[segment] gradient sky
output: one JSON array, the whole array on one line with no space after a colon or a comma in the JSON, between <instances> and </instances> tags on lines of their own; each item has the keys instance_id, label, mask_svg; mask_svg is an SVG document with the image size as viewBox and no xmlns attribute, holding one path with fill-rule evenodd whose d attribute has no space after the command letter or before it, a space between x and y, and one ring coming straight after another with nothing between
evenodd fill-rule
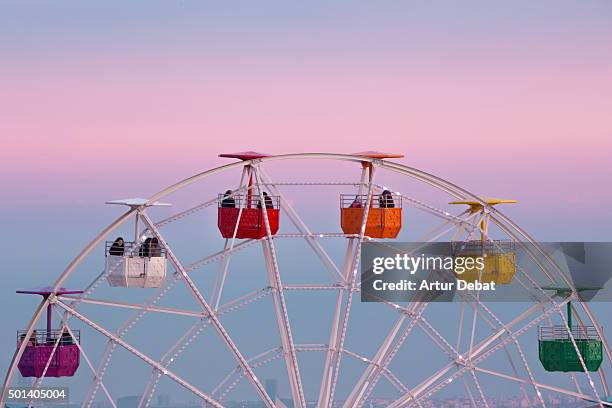
<instances>
[{"instance_id":1,"label":"gradient sky","mask_svg":"<svg viewBox=\"0 0 612 408\"><path fill-rule=\"evenodd\" d=\"M606 184L612 173L609 157L612 150L612 5L607 1L474 2L351 2L288 4L284 2L143 2L4 2L0 23L0 131L3 141L0 164L5 191L13 192L19 206L43 191L46 204L70 204L77 192L81 202L100 202L100 191L112 190L118 176L139 167L163 168L164 178L142 187L138 194L149 194L165 183L214 165L219 152L251 149L270 152L387 150L406 153L406 162L478 190L502 177L508 194L531 199L536 207L546 198L601 211L603 201L612 198ZM473 179L476 170L485 184Z\"/></svg>"},{"instance_id":2,"label":"gradient sky","mask_svg":"<svg viewBox=\"0 0 612 408\"><path fill-rule=\"evenodd\" d=\"M253 149L272 153L377 150L405 153L402 162L442 176L476 193L517 198L522 204L512 214L537 238L552 240L610 240L612 188L612 3L605 1L380 1L300 2L262 1L207 2L170 1L0 1L0 163L2 244L9 258L8 269L25 271L1 291L5 300L16 288L34 281L30 272L61 267L115 214L102 209L104 200L126 196L146 196L179 179L222 163L217 153ZM24 246L40 248L47 257L19 258L12 254L25 254ZM69 232L71 237L47 247L47 236ZM133 179L143 169L150 169L152 177Z\"/></svg>"}]
</instances>

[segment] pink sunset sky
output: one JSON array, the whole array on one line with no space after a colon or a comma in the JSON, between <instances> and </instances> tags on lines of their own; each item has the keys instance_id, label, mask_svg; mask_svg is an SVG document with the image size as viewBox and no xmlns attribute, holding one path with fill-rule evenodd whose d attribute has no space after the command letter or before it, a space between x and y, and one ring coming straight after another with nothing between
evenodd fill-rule
<instances>
[{"instance_id":1,"label":"pink sunset sky","mask_svg":"<svg viewBox=\"0 0 612 408\"><path fill-rule=\"evenodd\" d=\"M0 164L4 192L14 198L2 206L60 205L99 203L128 184L123 175L147 168L155 176L143 181L135 195L149 194L174 181L219 164L218 152L249 150L271 152L347 152L377 150L405 153L402 162L439 175L477 192L517 197L533 210L552 200L562 213L573 214L577 208L609 213L612 139L612 6L608 2L520 1L504 5L485 2L462 6L454 3L366 2L287 4L279 2L220 4L201 2L101 2L96 5L75 3L10 4L0 18L0 132L3 141Z\"/></svg>"}]
</instances>

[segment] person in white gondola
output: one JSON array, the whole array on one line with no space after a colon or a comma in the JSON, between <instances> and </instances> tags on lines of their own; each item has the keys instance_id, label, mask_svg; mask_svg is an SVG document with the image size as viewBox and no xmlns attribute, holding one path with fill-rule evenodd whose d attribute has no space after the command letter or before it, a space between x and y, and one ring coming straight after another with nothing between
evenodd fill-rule
<instances>
[{"instance_id":1,"label":"person in white gondola","mask_svg":"<svg viewBox=\"0 0 612 408\"><path fill-rule=\"evenodd\" d=\"M109 255L116 256L123 256L124 254L124 239L121 237L117 237L113 243L109 250Z\"/></svg>"},{"instance_id":2,"label":"person in white gondola","mask_svg":"<svg viewBox=\"0 0 612 408\"><path fill-rule=\"evenodd\" d=\"M139 251L139 256L142 257L150 257L150 253L151 245L152 238L148 237L141 245Z\"/></svg>"},{"instance_id":3,"label":"person in white gondola","mask_svg":"<svg viewBox=\"0 0 612 408\"><path fill-rule=\"evenodd\" d=\"M161 247L157 238L153 237L150 242L149 249L149 256L152 257L160 257L161 255Z\"/></svg>"}]
</instances>

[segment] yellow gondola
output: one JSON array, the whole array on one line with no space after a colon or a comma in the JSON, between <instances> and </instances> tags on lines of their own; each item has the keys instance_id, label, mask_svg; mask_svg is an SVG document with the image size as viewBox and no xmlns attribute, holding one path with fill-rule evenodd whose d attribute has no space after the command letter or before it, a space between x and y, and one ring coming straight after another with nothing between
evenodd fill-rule
<instances>
[{"instance_id":1,"label":"yellow gondola","mask_svg":"<svg viewBox=\"0 0 612 408\"><path fill-rule=\"evenodd\" d=\"M452 243L451 249L454 256L459 257L475 258L480 257L484 257L484 267L482 271L477 269L467 271L462 274L458 274L457 278L469 282L473 282L477 280L485 282L494 282L498 284L511 284L516 271L516 255L514 242L510 241L493 240L487 239L487 218L484 212L485 207L481 202L474 200L458 200L448 203L456 205L462 204L469 205L471 214L482 213L483 217L480 224L481 229L480 240L470 240L466 242L457 241ZM510 203L516 203L516 200L495 198L483 198L482 201L488 206Z\"/></svg>"}]
</instances>

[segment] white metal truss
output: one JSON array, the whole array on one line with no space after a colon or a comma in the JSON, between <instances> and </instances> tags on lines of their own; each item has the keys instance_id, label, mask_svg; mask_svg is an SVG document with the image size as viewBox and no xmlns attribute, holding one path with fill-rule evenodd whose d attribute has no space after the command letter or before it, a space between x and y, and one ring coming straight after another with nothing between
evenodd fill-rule
<instances>
[{"instance_id":1,"label":"white metal truss","mask_svg":"<svg viewBox=\"0 0 612 408\"><path fill-rule=\"evenodd\" d=\"M210 396L171 371L166 369L158 362L143 353L122 339L105 329L93 321L59 300L56 300L56 304L72 315L91 327L136 356L148 364L157 369L162 371L164 375L171 379L201 398L213 406L218 408L222 408L222 406Z\"/></svg>"},{"instance_id":2,"label":"white metal truss","mask_svg":"<svg viewBox=\"0 0 612 408\"><path fill-rule=\"evenodd\" d=\"M262 243L263 252L270 285L273 290L273 302L287 368L293 403L296 408L306 408L306 403L295 348L284 291L270 225L268 216L267 205L264 198L263 191L260 187L261 180L258 167L254 169L257 188L258 193L268 240Z\"/></svg>"},{"instance_id":3,"label":"white metal truss","mask_svg":"<svg viewBox=\"0 0 612 408\"><path fill-rule=\"evenodd\" d=\"M361 234L352 236L336 233L313 233L285 199L282 208L299 230L298 234L278 234L272 237L266 213L267 236L259 240L246 240L234 245L233 240L217 253L182 267L174 255L169 256L177 270L166 287L158 290L142 305L91 298L91 294L103 279L103 274L99 275L81 296L51 297L52 301L65 310L61 325L72 333L67 321L70 316L75 316L108 337L109 354L105 354L96 370L82 348L81 352L94 377L88 401L92 401L98 386L114 405L102 378L113 351L117 345L139 351L123 340L123 335L148 312L172 314L195 318L202 322L212 323L238 362L238 376L249 378L266 406L273 406L249 366L250 360L243 357L218 321L217 316L274 292L296 290L337 290L341 300L337 306L329 345L295 345L291 336L289 315L279 302L279 322L290 330L279 328L282 337L290 339L281 345L280 353L268 355L264 360L274 358L295 359L296 364L288 373L295 388L302 388L295 351L321 351L332 357L324 372L319 397L320 407L331 406L340 370L340 355L352 353L343 347L352 295L357 289L351 275L357 269L345 267L357 264L357 242L363 241L368 205L365 211ZM366 359L365 381L361 381L348 399L362 405L382 375L400 388L403 395L390 406L421 405L426 400L455 379L465 380L466 391L473 405L487 406L487 397L479 383L477 375L489 375L518 384L525 394L525 387L532 387L544 406L540 390L556 392L596 403L603 407L612 405L602 400L602 396L610 395L603 368L598 373L603 393L599 393L570 331L570 339L579 357L590 391L583 388L573 375L576 391L544 384L534 379L518 339L538 322L555 314L564 317L561 308L569 299L558 301L548 298L546 302L535 304L506 325L480 301L470 303L476 315L490 323L492 334L480 342L471 345L466 353L460 353L459 341L456 347L450 345L416 309L406 310L387 301L388 306L402 313L398 321L403 325L414 322L414 327L420 327L444 353L457 356L454 361L412 389L400 386L386 369L399 340L385 344L372 359ZM267 161L297 159L331 159L374 164L380 169L388 170L414 178L441 190L455 198L481 201L478 197L446 181L418 170L395 163L375 160L359 156L323 154L299 154L277 156L223 166L188 178L154 195L150 201L155 201L186 186L223 171L257 165L259 169L258 187L265 187L276 193L281 185L347 185L363 187L365 182L273 182L263 171L262 164ZM271 286L243 301L232 301L218 307L229 260L234 252L258 242L263 245ZM282 283L274 248L274 239L302 237L336 279L330 284L310 284L292 285ZM573 283L527 233L493 207L487 207L486 216L503 232L517 242L525 241L527 254L540 268L545 275L558 277L571 288ZM68 266L55 283L56 291L96 246L135 213L143 213L150 230L167 246L159 233L159 227L186 217L214 204L215 198L154 224L144 213L144 207L126 212L100 233ZM131 309L135 312L115 333L108 332L76 310L80 303ZM220 262L219 288L207 303L188 276L189 271L216 261ZM156 306L157 302L177 280L183 280L200 306L202 311L190 311ZM319 244L317 239L347 237L349 242L346 261L343 268L344 276ZM169 360L156 361L138 356L154 368L152 373L168 376L203 399L207 405L216 406L221 400L183 383L181 378L167 370ZM456 216L411 197L402 195L409 205L459 226L466 225L462 215ZM478 364L500 349L507 353L513 374L506 374L483 368ZM25 347L23 343L16 351L6 376L1 401L5 401L5 389L11 383L18 362ZM602 340L606 357L611 360L610 348L588 305L580 303L587 317L593 324ZM49 302L43 299L26 328L26 335L30 335ZM513 343L526 375L520 375L506 348ZM537 286L526 271L520 271L516 281L527 290L528 286ZM170 358L187 343L183 337L166 354ZM293 392L294 404L305 403L303 391ZM401 339L400 327L394 328L387 338ZM465 377L473 380L478 400L472 395ZM369 182L368 197L383 187ZM534 315L538 316L513 332L512 327ZM154 381L146 392L149 401L155 389ZM570 300L580 300L575 292ZM287 350L293 350L293 356L288 356ZM244 191L242 184L236 191Z\"/></svg>"},{"instance_id":4,"label":"white metal truss","mask_svg":"<svg viewBox=\"0 0 612 408\"><path fill-rule=\"evenodd\" d=\"M249 380L253 385L255 390L262 400L263 403L270 408L274 408L274 403L269 396L263 386L230 336L219 320L216 314L206 301L193 281L189 276L187 272L173 252L171 248L147 214L143 214L143 219L153 233L158 239L161 246L166 249L169 258L181 276L187 287L196 301L209 316L212 324L234 357L246 372Z\"/></svg>"}]
</instances>

